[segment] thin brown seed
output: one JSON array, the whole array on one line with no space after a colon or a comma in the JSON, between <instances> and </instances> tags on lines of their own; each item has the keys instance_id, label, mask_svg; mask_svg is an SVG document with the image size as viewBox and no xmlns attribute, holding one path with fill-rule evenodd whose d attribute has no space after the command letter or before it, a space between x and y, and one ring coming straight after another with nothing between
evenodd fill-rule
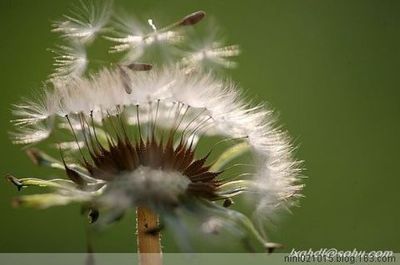
<instances>
[{"instance_id":1,"label":"thin brown seed","mask_svg":"<svg viewBox=\"0 0 400 265\"><path fill-rule=\"evenodd\" d=\"M151 70L153 66L151 64L141 63L132 63L126 66L126 67L133 71L147 71Z\"/></svg>"},{"instance_id":2,"label":"thin brown seed","mask_svg":"<svg viewBox=\"0 0 400 265\"><path fill-rule=\"evenodd\" d=\"M125 70L122 66L118 65L118 68L120 73L123 86L127 94L131 94L132 92L131 84L131 80L128 73Z\"/></svg>"},{"instance_id":3,"label":"thin brown seed","mask_svg":"<svg viewBox=\"0 0 400 265\"><path fill-rule=\"evenodd\" d=\"M184 17L178 24L180 26L189 26L194 25L201 21L205 16L207 14L203 11L197 11L195 12L190 14Z\"/></svg>"}]
</instances>

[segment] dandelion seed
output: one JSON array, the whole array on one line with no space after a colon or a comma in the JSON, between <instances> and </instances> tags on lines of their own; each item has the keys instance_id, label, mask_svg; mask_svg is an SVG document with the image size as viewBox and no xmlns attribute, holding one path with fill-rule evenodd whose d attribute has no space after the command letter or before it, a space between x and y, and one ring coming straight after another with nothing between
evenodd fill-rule
<instances>
[{"instance_id":1,"label":"dandelion seed","mask_svg":"<svg viewBox=\"0 0 400 265\"><path fill-rule=\"evenodd\" d=\"M36 124L34 125L18 127L14 132L10 133L10 135L13 141L13 143L18 144L29 144L38 142L43 140L49 137L51 132L51 128L48 126L44 124Z\"/></svg>"},{"instance_id":2,"label":"dandelion seed","mask_svg":"<svg viewBox=\"0 0 400 265\"><path fill-rule=\"evenodd\" d=\"M54 29L53 30L54 32L61 33L63 37L69 39L73 41L79 41L85 43L92 41L96 36L103 28L107 23L110 16L111 5L111 1L101 1L101 5L93 0L80 0L80 6L74 6L71 11L70 10L71 15L65 15L63 20L57 22L53 24Z\"/></svg>"},{"instance_id":3,"label":"dandelion seed","mask_svg":"<svg viewBox=\"0 0 400 265\"><path fill-rule=\"evenodd\" d=\"M205 15L205 11L199 11L191 14L178 21L158 30L152 18L147 20L147 21L152 31L148 32L145 27L136 22L130 22L119 19L122 26L123 30L128 32L127 36L117 38L115 37L108 37L106 38L119 44L112 47L111 52L120 52L129 51L126 60L134 61L140 58L148 48L156 44L164 48L175 45L182 42L184 38L183 34L178 29L183 26L193 26L202 20Z\"/></svg>"},{"instance_id":4,"label":"dandelion seed","mask_svg":"<svg viewBox=\"0 0 400 265\"><path fill-rule=\"evenodd\" d=\"M119 66L119 69L121 76L122 83L127 94L131 94L132 93L131 82L129 75L126 71L122 66Z\"/></svg>"},{"instance_id":5,"label":"dandelion seed","mask_svg":"<svg viewBox=\"0 0 400 265\"><path fill-rule=\"evenodd\" d=\"M82 76L86 70L88 62L85 48L78 43L74 43L69 46L65 46L63 45L59 46L55 49L50 50L56 55L54 58L54 62L55 72L49 76L52 78L69 78Z\"/></svg>"},{"instance_id":6,"label":"dandelion seed","mask_svg":"<svg viewBox=\"0 0 400 265\"><path fill-rule=\"evenodd\" d=\"M47 107L49 107L40 102L34 102L27 100L27 101L20 104L18 104L14 105L13 115L17 117L17 118L11 121L17 126L26 126L33 125L48 118L49 114Z\"/></svg>"},{"instance_id":7,"label":"dandelion seed","mask_svg":"<svg viewBox=\"0 0 400 265\"><path fill-rule=\"evenodd\" d=\"M189 66L197 65L205 63L210 62L214 64L219 65L225 68L232 68L236 67L236 63L232 61L227 60L226 58L233 57L239 55L240 51L238 45L222 46L218 43L214 43L211 47L207 47L199 50L182 59L182 64Z\"/></svg>"},{"instance_id":8,"label":"dandelion seed","mask_svg":"<svg viewBox=\"0 0 400 265\"><path fill-rule=\"evenodd\" d=\"M142 57L146 50L150 47L155 45L159 45L159 47L173 45L179 43L183 40L183 36L177 31L170 30L166 31L157 31L153 24L152 32L146 32L146 30L138 28L128 35L124 37L119 38L113 37L108 37L106 38L114 42L119 43L111 48L110 52L120 52L129 51L128 57L130 61L134 61Z\"/></svg>"}]
</instances>

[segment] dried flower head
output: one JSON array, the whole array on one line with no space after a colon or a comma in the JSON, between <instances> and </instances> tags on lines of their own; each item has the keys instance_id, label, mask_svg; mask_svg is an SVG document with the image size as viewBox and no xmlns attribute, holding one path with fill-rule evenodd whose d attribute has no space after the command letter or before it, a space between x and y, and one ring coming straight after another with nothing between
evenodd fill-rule
<instances>
[{"instance_id":1,"label":"dried flower head","mask_svg":"<svg viewBox=\"0 0 400 265\"><path fill-rule=\"evenodd\" d=\"M222 80L210 70L206 71L200 66L204 59L211 59L224 68L233 66L223 58L236 56L239 50L236 45L221 47L214 44L176 62L153 68L151 62L139 62L141 56L150 44L156 42L174 45L185 40L185 28L195 25L205 17L204 11L195 12L168 26L157 30L152 20L147 21L151 27L150 32L133 31L120 38L107 38L118 43L112 50L120 52L139 48L138 54L127 61L111 63L95 73L87 74L87 61L85 50L106 25L109 17L109 4L101 7L84 3L82 12L74 11L75 16L65 16L65 21L55 24L55 30L72 46L61 46L55 59L57 68L36 101L27 100L15 106L15 143L32 145L51 137L60 151L60 159L56 159L35 148L27 149L27 154L36 164L60 169L65 172L67 179L17 178L11 175L7 178L20 189L30 186L38 186L49 189L49 193L20 196L14 201L14 205L23 205L41 208L72 203L81 203L86 207L93 222L108 223L118 219L128 209L144 205L159 214L163 223L172 228L179 223L182 214L192 214L202 223L198 228L207 233L215 233L229 225L243 239L255 238L267 248L275 247L253 225L248 217L230 208L236 196L247 195L253 199L249 207L255 214L253 218L268 218L279 209L289 206L296 200L302 187L299 183L299 162L293 159L287 134L274 126L275 120L271 111L262 106L252 106L242 100L241 92L233 82ZM245 154L250 158L252 167L234 162ZM60 131L70 133L67 138L61 136Z\"/></svg>"}]
</instances>

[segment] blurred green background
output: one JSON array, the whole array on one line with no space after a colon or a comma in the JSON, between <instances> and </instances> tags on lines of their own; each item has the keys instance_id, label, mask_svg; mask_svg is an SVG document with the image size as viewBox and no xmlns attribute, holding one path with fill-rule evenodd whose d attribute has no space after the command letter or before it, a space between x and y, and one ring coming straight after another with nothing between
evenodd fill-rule
<instances>
[{"instance_id":1,"label":"blurred green background","mask_svg":"<svg viewBox=\"0 0 400 265\"><path fill-rule=\"evenodd\" d=\"M293 137L299 147L295 156L305 161L307 179L301 206L293 209L293 215L286 216L270 230L271 239L286 244L288 252L291 248L304 249L326 247L369 250L384 249L400 252L399 168L400 132L399 116L400 112L400 1L376 0L312 0L292 1L286 0L232 1L199 0L195 1L150 1L116 0L114 4L130 13L171 21L200 8L216 18L226 34L230 43L240 44L244 53L237 59L241 65L230 74L257 102L266 101L279 112L280 121ZM42 176L49 172L32 165L20 148L11 144L8 136L11 105L24 96L30 96L51 71L52 54L45 49L52 47L57 38L50 30L50 23L66 12L72 1L1 0L0 5L0 74L1 78L0 115L0 174L13 173L18 176ZM41 211L29 209L12 209L10 201L18 192L5 181L0 180L0 252L85 252L84 218L78 214L80 207L72 206ZM135 248L133 217L129 216L94 238L95 250L106 252L133 252ZM163 238L165 252L178 251L172 238L167 235ZM203 251L214 251L206 247L208 240L201 239L204 246Z\"/></svg>"}]
</instances>

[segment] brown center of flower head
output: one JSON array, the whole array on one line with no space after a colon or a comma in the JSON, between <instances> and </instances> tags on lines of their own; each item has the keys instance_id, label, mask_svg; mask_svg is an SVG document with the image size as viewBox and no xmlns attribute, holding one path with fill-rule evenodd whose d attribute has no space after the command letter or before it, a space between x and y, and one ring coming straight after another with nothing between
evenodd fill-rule
<instances>
[{"instance_id":1,"label":"brown center of flower head","mask_svg":"<svg viewBox=\"0 0 400 265\"><path fill-rule=\"evenodd\" d=\"M192 137L191 140L184 137L184 133L178 133L176 129L171 129L156 136L156 124L151 124L151 132L143 138L139 121L137 127L138 135L130 138L125 121L121 118L122 112L113 117L103 118L103 123L109 122L114 131L115 138L107 137L106 141L101 142L98 137L96 131L93 121L90 124L84 117L84 115L79 115L79 121L84 140L84 145L87 149L90 159L86 158L81 149L80 150L83 159L82 164L88 171L93 178L108 181L113 181L128 172L133 172L141 166L159 170L178 172L190 180L187 190L187 194L208 198L214 198L216 189L223 183L215 178L223 172L214 172L210 171L211 165L205 164L210 152L201 159L195 159L196 148ZM81 185L85 184L84 180L78 176L69 168L65 165L67 176L76 183ZM68 115L67 119L72 129Z\"/></svg>"}]
</instances>

